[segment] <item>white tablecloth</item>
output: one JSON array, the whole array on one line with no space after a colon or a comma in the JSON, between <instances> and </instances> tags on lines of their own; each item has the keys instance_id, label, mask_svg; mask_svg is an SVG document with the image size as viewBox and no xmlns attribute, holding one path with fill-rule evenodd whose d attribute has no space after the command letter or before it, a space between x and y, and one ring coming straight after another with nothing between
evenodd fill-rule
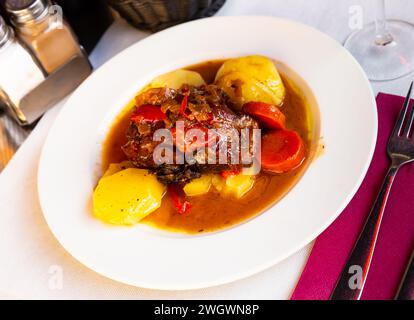
<instances>
[{"instance_id":1,"label":"white tablecloth","mask_svg":"<svg viewBox=\"0 0 414 320\"><path fill-rule=\"evenodd\" d=\"M100 276L79 263L66 252L52 235L45 222L39 206L36 187L36 175L40 151L49 129L64 102L62 102L46 114L32 133L0 176L0 298L57 299L75 298L84 299L118 299L122 298L143 299L286 299L290 296L308 256L311 245L270 269L248 278L233 283L211 288L189 291L157 291L127 286ZM351 31L348 25L351 6L361 5L367 23L372 19L368 0L231 0L227 0L225 5L217 15L271 15L293 19L313 26L342 42ZM121 20L117 20L107 31L92 54L91 59L94 66L98 67L121 50L138 41L148 35L130 27ZM390 0L389 16L414 22L414 2L410 0ZM374 90L403 95L412 76L389 82L373 83Z\"/></svg>"}]
</instances>

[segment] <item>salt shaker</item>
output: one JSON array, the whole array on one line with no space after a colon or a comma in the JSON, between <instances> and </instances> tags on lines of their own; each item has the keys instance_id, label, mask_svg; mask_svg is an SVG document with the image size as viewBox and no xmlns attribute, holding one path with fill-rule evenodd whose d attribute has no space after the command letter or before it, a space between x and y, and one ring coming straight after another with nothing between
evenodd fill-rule
<instances>
[{"instance_id":1,"label":"salt shaker","mask_svg":"<svg viewBox=\"0 0 414 320\"><path fill-rule=\"evenodd\" d=\"M21 108L23 100L28 93L38 86L44 81L45 77L42 71L30 55L16 39L12 30L4 21L0 16L0 99L0 103L6 106L14 116L23 122L27 121L26 117Z\"/></svg>"}]
</instances>

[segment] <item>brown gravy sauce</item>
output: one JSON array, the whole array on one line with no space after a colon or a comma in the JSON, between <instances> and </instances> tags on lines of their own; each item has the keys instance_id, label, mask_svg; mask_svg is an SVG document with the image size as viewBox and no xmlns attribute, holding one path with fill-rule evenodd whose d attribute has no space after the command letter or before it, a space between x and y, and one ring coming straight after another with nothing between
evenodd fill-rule
<instances>
[{"instance_id":1,"label":"brown gravy sauce","mask_svg":"<svg viewBox=\"0 0 414 320\"><path fill-rule=\"evenodd\" d=\"M160 208L142 221L156 228L173 231L177 231L191 234L214 231L232 226L255 216L276 203L296 184L308 166L313 156L314 142L310 137L314 136L312 132L309 109L303 95L298 94L298 89L290 78L289 79L281 72L286 88L286 97L282 110L287 119L287 128L296 130L302 137L307 147L307 159L301 167L288 173L280 175L274 175L266 173L261 173L257 176L253 188L242 199L226 198L221 197L212 187L208 194L201 196L188 198L192 205L190 213L184 216L177 213L171 204L168 195L164 197ZM129 118L134 102L134 98L115 121L104 143L102 158L102 169L106 170L110 163L117 163L127 160L120 147L126 143L125 133L129 124ZM212 83L218 70L224 60L210 61L186 68L199 72L207 83Z\"/></svg>"}]
</instances>

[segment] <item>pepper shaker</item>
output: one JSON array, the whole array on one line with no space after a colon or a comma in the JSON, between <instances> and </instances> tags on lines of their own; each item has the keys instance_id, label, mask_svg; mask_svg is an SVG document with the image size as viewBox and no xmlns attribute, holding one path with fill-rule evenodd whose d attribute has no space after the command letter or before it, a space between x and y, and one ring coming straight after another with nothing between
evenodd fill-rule
<instances>
[{"instance_id":1,"label":"pepper shaker","mask_svg":"<svg viewBox=\"0 0 414 320\"><path fill-rule=\"evenodd\" d=\"M6 9L11 16L11 20L19 37L34 54L37 58L42 66L49 75L67 63L72 57L83 55L81 48L72 30L63 18L60 7L52 5L48 0L6 0L5 5Z\"/></svg>"},{"instance_id":2,"label":"pepper shaker","mask_svg":"<svg viewBox=\"0 0 414 320\"><path fill-rule=\"evenodd\" d=\"M5 0L5 8L10 16L10 21L14 25L16 33L19 39L32 54L46 76L45 80L22 98L19 104L14 106L14 114L19 123L23 125L31 124L42 115L45 111L74 90L93 71L85 52L78 42L71 28L63 18L61 7L54 5L48 0Z\"/></svg>"}]
</instances>

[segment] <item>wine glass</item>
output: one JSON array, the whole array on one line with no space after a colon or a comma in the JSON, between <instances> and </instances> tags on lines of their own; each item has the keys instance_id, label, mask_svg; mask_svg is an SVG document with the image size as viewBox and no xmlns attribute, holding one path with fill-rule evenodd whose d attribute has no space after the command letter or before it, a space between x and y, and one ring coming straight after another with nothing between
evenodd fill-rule
<instances>
[{"instance_id":1,"label":"wine glass","mask_svg":"<svg viewBox=\"0 0 414 320\"><path fill-rule=\"evenodd\" d=\"M414 25L400 20L387 20L385 13L385 0L375 0L375 22L368 25L363 28L352 33L345 42L344 45L362 66L370 80L379 81L393 80L399 78L408 74L414 70Z\"/></svg>"}]
</instances>

